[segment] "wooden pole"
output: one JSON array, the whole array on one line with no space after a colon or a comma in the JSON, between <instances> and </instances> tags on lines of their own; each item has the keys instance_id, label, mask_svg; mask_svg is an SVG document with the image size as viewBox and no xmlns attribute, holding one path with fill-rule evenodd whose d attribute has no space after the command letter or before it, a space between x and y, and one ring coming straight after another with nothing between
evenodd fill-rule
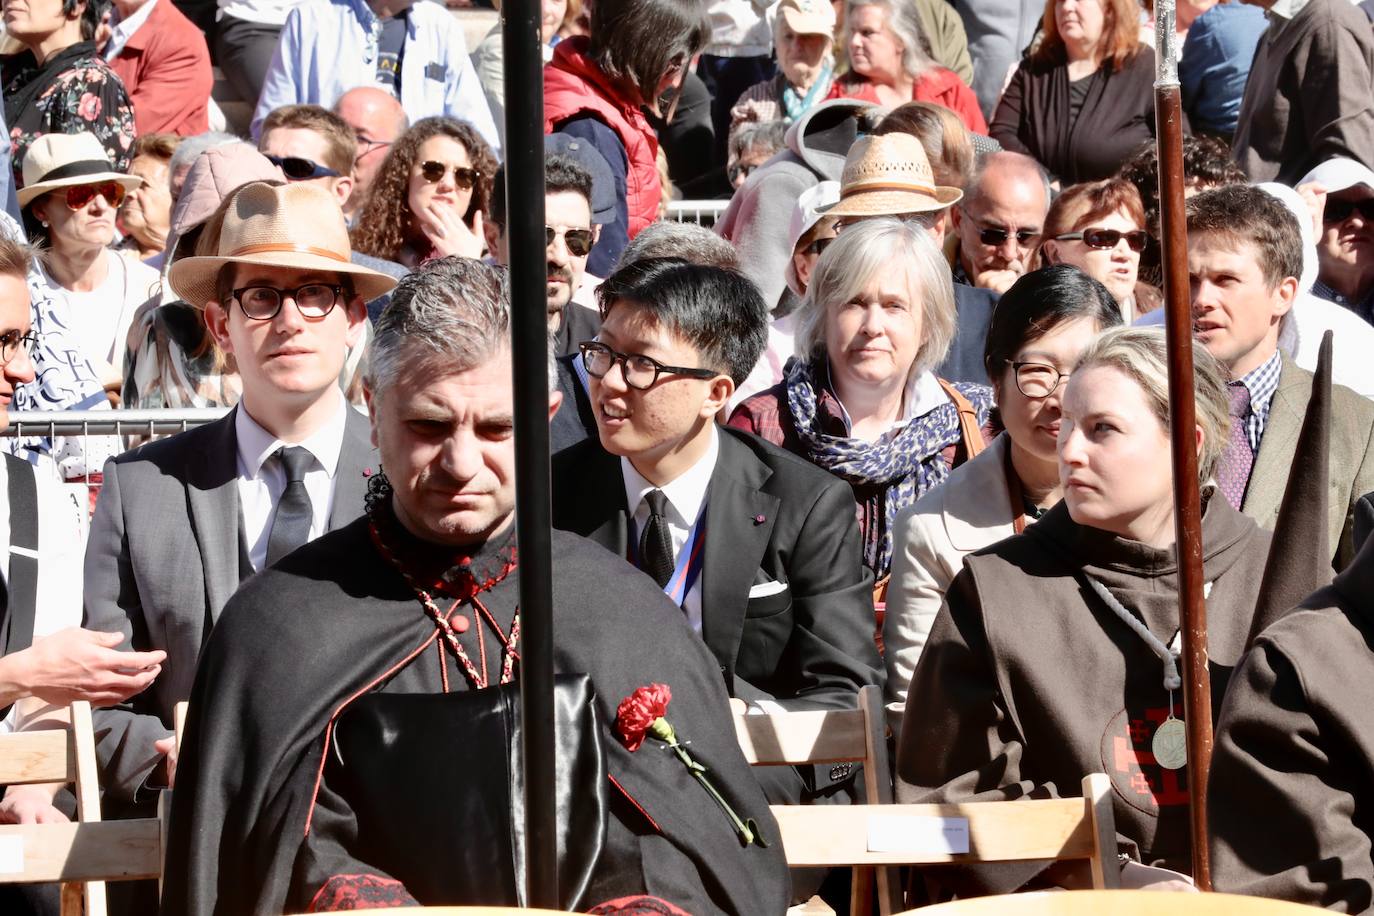
<instances>
[{"instance_id":1,"label":"wooden pole","mask_svg":"<svg viewBox=\"0 0 1374 916\"><path fill-rule=\"evenodd\" d=\"M541 8L540 0L505 0L502 11L505 89L507 224L512 312L512 351L515 416L518 569L521 625L520 664L525 855L525 907L558 909L557 850L557 800L555 790L556 737L554 733L550 470L548 407L549 394L547 309L545 281L545 207Z\"/></svg>"},{"instance_id":2,"label":"wooden pole","mask_svg":"<svg viewBox=\"0 0 1374 916\"><path fill-rule=\"evenodd\" d=\"M1175 30L1175 0L1159 0L1156 6L1157 69L1155 87L1162 254L1169 366L1169 388L1182 651L1193 877L1200 890L1211 890L1206 803L1206 788L1211 759L1213 730L1203 580L1201 512L1195 433L1192 318L1187 263L1187 241L1182 154L1182 103L1177 71L1177 38Z\"/></svg>"}]
</instances>

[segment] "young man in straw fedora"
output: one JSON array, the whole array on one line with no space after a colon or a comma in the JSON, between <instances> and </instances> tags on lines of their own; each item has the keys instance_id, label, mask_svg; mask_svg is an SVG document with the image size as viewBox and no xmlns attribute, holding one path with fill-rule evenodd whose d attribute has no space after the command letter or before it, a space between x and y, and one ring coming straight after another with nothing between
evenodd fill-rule
<instances>
[{"instance_id":1,"label":"young man in straw fedora","mask_svg":"<svg viewBox=\"0 0 1374 916\"><path fill-rule=\"evenodd\" d=\"M376 466L366 418L348 406L336 382L347 351L364 334L366 301L391 290L394 279L351 263L348 236L337 198L316 184L252 182L237 190L222 206L223 221L216 255L185 258L173 264L168 278L177 295L203 309L209 333L235 361L242 379L242 399L226 418L126 453L108 462L85 559L86 625L124 633L126 647L167 650L164 672L152 689L129 704L97 712L106 814L138 811L150 798L149 789L172 784L176 767L171 731L175 703L189 699L198 654L226 601L244 579L319 535L362 515L367 469Z\"/></svg>"}]
</instances>

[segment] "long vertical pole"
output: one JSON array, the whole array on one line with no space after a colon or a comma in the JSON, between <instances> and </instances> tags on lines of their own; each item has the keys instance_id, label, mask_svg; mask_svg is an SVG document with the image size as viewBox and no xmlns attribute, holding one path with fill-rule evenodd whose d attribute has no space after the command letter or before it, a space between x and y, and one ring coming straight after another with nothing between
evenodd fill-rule
<instances>
[{"instance_id":1,"label":"long vertical pole","mask_svg":"<svg viewBox=\"0 0 1374 916\"><path fill-rule=\"evenodd\" d=\"M1205 800L1212 748L1212 721L1205 604L1203 594L1201 511L1195 438L1192 320L1187 265L1187 242L1182 155L1182 103L1177 71L1177 38L1175 28L1175 0L1159 0L1156 6L1157 69L1155 87L1162 254L1169 364L1169 387L1181 630L1193 877L1200 890L1211 890L1206 804Z\"/></svg>"},{"instance_id":2,"label":"long vertical pole","mask_svg":"<svg viewBox=\"0 0 1374 916\"><path fill-rule=\"evenodd\" d=\"M512 351L515 418L517 514L521 632L520 671L525 805L526 905L535 908L558 909L553 680L553 641L551 575L551 516L548 409L549 394L544 225L545 221L541 0L505 0L502 11L504 52L506 148L507 233L512 304Z\"/></svg>"}]
</instances>

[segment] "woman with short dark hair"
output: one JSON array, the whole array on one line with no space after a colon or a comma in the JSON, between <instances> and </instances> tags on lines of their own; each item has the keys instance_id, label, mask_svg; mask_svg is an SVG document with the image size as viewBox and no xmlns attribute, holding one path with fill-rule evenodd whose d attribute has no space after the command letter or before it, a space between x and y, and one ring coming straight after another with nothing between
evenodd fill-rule
<instances>
[{"instance_id":1,"label":"woman with short dark hair","mask_svg":"<svg viewBox=\"0 0 1374 916\"><path fill-rule=\"evenodd\" d=\"M353 251L413 268L430 259L452 255L479 258L485 245L481 219L489 212L492 187L498 163L488 144L470 123L445 117L422 118L394 142L377 172L350 234Z\"/></svg>"},{"instance_id":2,"label":"woman with short dark hair","mask_svg":"<svg viewBox=\"0 0 1374 916\"><path fill-rule=\"evenodd\" d=\"M996 437L986 450L951 472L948 479L898 515L894 528L892 578L883 630L888 677L886 690L889 722L896 732L905 707L909 683L948 587L968 554L1019 532L1061 500L1056 448L1065 383L1083 350L1099 332L1122 323L1116 302L1103 285L1073 266L1054 266L1022 275L996 305L987 333L984 360L1004 434Z\"/></svg>"},{"instance_id":3,"label":"woman with short dark hair","mask_svg":"<svg viewBox=\"0 0 1374 916\"><path fill-rule=\"evenodd\" d=\"M24 50L0 59L0 84L3 88L5 124L9 127L15 187L23 187L22 161L33 141L47 133L91 133L101 142L116 172L126 172L130 163L130 150L136 134L132 103L124 85L96 51L95 35L102 17L110 8L109 0L30 0L23 4L5 4L5 32L24 46Z\"/></svg>"},{"instance_id":4,"label":"woman with short dark hair","mask_svg":"<svg viewBox=\"0 0 1374 916\"><path fill-rule=\"evenodd\" d=\"M544 132L559 132L582 138L596 148L610 165L617 194L615 221L604 226L586 269L596 276L608 276L628 241L656 219L663 190L656 165L657 138L641 107L659 115L659 101L665 91L678 84L685 69L710 38L711 28L705 0L598 0L592 7L591 38L575 37L561 40L544 72Z\"/></svg>"}]
</instances>

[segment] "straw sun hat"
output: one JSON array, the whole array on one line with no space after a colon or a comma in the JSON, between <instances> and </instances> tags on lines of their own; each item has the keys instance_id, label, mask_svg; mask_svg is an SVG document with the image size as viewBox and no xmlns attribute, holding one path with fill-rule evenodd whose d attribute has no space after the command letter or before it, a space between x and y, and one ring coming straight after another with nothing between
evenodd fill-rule
<instances>
[{"instance_id":1,"label":"straw sun hat","mask_svg":"<svg viewBox=\"0 0 1374 916\"><path fill-rule=\"evenodd\" d=\"M23 187L17 191L17 200L21 210L39 196L62 188L114 181L130 192L143 184L142 178L115 171L103 146L92 133L49 133L37 138L27 150L22 163Z\"/></svg>"},{"instance_id":2,"label":"straw sun hat","mask_svg":"<svg viewBox=\"0 0 1374 916\"><path fill-rule=\"evenodd\" d=\"M366 302L390 291L398 282L390 276L353 264L347 229L335 196L315 183L299 182L276 186L257 181L236 191L223 218L217 256L186 257L172 265L168 274L172 288L182 299L198 308L219 297L215 284L220 268L229 262L345 274L352 278L357 294Z\"/></svg>"},{"instance_id":3,"label":"straw sun hat","mask_svg":"<svg viewBox=\"0 0 1374 916\"><path fill-rule=\"evenodd\" d=\"M961 190L951 187L937 186L924 148L916 137L903 133L860 137L848 151L842 173L839 203L823 212L828 216L880 216L939 211L957 202L964 196Z\"/></svg>"}]
</instances>

